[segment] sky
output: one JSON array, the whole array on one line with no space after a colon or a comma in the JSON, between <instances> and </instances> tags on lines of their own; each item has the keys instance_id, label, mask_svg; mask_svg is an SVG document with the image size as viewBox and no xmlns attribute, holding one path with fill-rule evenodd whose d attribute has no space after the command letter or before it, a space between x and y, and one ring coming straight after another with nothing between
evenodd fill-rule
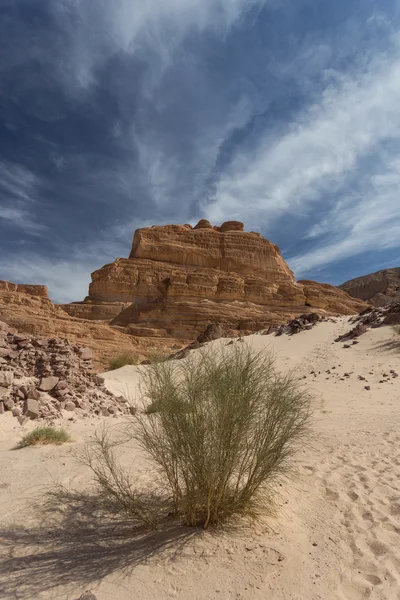
<instances>
[{"instance_id":1,"label":"sky","mask_svg":"<svg viewBox=\"0 0 400 600\"><path fill-rule=\"evenodd\" d=\"M91 272L119 257L128 257L135 228L168 223L195 223L203 217L218 225L227 220L240 220L278 245L296 276L334 284L390 266L400 266L400 0L145 0L0 0L0 280L48 285L52 299L62 303L85 298Z\"/></svg>"}]
</instances>

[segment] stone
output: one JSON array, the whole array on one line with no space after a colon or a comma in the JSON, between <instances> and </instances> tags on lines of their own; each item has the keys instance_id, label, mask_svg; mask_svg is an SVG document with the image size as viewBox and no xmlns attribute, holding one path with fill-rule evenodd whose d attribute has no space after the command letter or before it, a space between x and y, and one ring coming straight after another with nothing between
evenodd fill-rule
<instances>
[{"instance_id":1,"label":"stone","mask_svg":"<svg viewBox=\"0 0 400 600\"><path fill-rule=\"evenodd\" d=\"M41 395L39 391L34 388L30 388L26 393L26 396L31 399L39 400L41 397Z\"/></svg>"},{"instance_id":2,"label":"stone","mask_svg":"<svg viewBox=\"0 0 400 600\"><path fill-rule=\"evenodd\" d=\"M65 407L64 407L66 411L74 411L76 407L75 408L75 403L71 401L67 401L65 404Z\"/></svg>"},{"instance_id":3,"label":"stone","mask_svg":"<svg viewBox=\"0 0 400 600\"><path fill-rule=\"evenodd\" d=\"M4 386L4 387L12 385L14 378L14 373L11 371L0 371L0 386Z\"/></svg>"},{"instance_id":4,"label":"stone","mask_svg":"<svg viewBox=\"0 0 400 600\"><path fill-rule=\"evenodd\" d=\"M0 401L0 414L4 414L5 410L5 406L3 402L4 401Z\"/></svg>"},{"instance_id":5,"label":"stone","mask_svg":"<svg viewBox=\"0 0 400 600\"><path fill-rule=\"evenodd\" d=\"M46 392L50 391L54 389L58 383L59 379L58 377L50 376L51 377L46 377L42 379L40 383L39 388L41 391L46 391Z\"/></svg>"},{"instance_id":6,"label":"stone","mask_svg":"<svg viewBox=\"0 0 400 600\"><path fill-rule=\"evenodd\" d=\"M39 403L38 401L30 398L28 398L25 403L25 407L24 414L25 417L29 417L31 419L36 419L39 415L40 414Z\"/></svg>"},{"instance_id":7,"label":"stone","mask_svg":"<svg viewBox=\"0 0 400 600\"><path fill-rule=\"evenodd\" d=\"M224 336L223 330L220 324L216 323L211 323L213 324L209 324L204 332L198 336L197 341L201 344L219 339Z\"/></svg>"},{"instance_id":8,"label":"stone","mask_svg":"<svg viewBox=\"0 0 400 600\"><path fill-rule=\"evenodd\" d=\"M400 324L400 312L396 313L389 313L384 317L383 324L388 325L396 325ZM400 284L400 277L399 279L399 286Z\"/></svg>"},{"instance_id":9,"label":"stone","mask_svg":"<svg viewBox=\"0 0 400 600\"><path fill-rule=\"evenodd\" d=\"M8 396L9 392L9 389L10 388L1 386L0 389L0 398L4 398L4 397Z\"/></svg>"},{"instance_id":10,"label":"stone","mask_svg":"<svg viewBox=\"0 0 400 600\"><path fill-rule=\"evenodd\" d=\"M80 355L83 360L88 361L93 359L93 352L88 348L81 348L80 351Z\"/></svg>"},{"instance_id":11,"label":"stone","mask_svg":"<svg viewBox=\"0 0 400 600\"><path fill-rule=\"evenodd\" d=\"M57 386L57 390L62 390L68 388L68 382L64 380L62 380L58 382L56 388Z\"/></svg>"},{"instance_id":12,"label":"stone","mask_svg":"<svg viewBox=\"0 0 400 600\"><path fill-rule=\"evenodd\" d=\"M97 598L93 593L89 591L85 591L80 597L75 600L97 600Z\"/></svg>"}]
</instances>

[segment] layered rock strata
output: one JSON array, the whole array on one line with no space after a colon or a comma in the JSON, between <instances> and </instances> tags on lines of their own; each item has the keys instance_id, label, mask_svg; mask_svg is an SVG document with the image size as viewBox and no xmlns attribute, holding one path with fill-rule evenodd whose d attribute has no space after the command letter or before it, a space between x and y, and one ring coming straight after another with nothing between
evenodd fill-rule
<instances>
[{"instance_id":1,"label":"layered rock strata","mask_svg":"<svg viewBox=\"0 0 400 600\"><path fill-rule=\"evenodd\" d=\"M71 343L87 346L93 351L95 364L101 369L108 368L110 359L124 353L133 355L139 359L154 354L168 354L177 342L172 339L156 339L138 338L106 323L74 318L65 312L61 307L54 304L48 297L46 286L24 286L13 284L9 282L0 282L0 320L4 321L19 332L39 337L68 339ZM27 288L43 288L40 294L25 293Z\"/></svg>"},{"instance_id":2,"label":"layered rock strata","mask_svg":"<svg viewBox=\"0 0 400 600\"><path fill-rule=\"evenodd\" d=\"M93 273L88 296L84 302L63 305L63 309L74 317L106 321L136 336L159 338L195 339L211 322L219 322L230 334L260 330L271 324L279 324L295 316L308 312L319 312L323 314L354 314L365 308L365 304L332 286L310 282L296 282L294 275L281 256L279 248L255 232L245 232L243 224L235 221L226 222L219 227L212 226L208 221L202 220L194 227L187 225L156 226L136 230L129 259L119 259Z\"/></svg>"}]
</instances>

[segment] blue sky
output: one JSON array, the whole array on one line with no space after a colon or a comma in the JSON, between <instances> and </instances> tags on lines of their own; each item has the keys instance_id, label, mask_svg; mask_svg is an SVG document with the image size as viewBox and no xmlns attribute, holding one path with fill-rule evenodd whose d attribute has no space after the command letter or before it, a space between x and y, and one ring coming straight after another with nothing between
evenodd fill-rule
<instances>
[{"instance_id":1,"label":"blue sky","mask_svg":"<svg viewBox=\"0 0 400 600\"><path fill-rule=\"evenodd\" d=\"M154 224L195 222L206 217L216 224L233 219L244 220L247 230L257 230L278 245L298 278L310 278L335 284L368 272L400 264L400 0L145 0L0 0L0 279L47 284L55 301L80 300L86 295L91 272L119 256L128 256L134 229Z\"/></svg>"}]
</instances>

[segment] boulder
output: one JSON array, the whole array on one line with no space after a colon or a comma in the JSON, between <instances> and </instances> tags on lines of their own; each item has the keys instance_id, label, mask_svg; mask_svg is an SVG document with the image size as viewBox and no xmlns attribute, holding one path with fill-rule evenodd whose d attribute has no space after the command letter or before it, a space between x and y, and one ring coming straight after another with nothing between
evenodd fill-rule
<instances>
[{"instance_id":1,"label":"boulder","mask_svg":"<svg viewBox=\"0 0 400 600\"><path fill-rule=\"evenodd\" d=\"M201 344L219 339L224 336L224 332L220 324L216 323L213 323L208 325L205 331L197 337L197 341Z\"/></svg>"},{"instance_id":2,"label":"boulder","mask_svg":"<svg viewBox=\"0 0 400 600\"><path fill-rule=\"evenodd\" d=\"M89 591L85 591L80 597L75 600L97 600L96 596L91 592Z\"/></svg>"},{"instance_id":3,"label":"boulder","mask_svg":"<svg viewBox=\"0 0 400 600\"><path fill-rule=\"evenodd\" d=\"M39 387L40 390L43 391L47 392L53 390L59 382L59 378L54 376L49 376L51 377L46 377L41 380Z\"/></svg>"},{"instance_id":4,"label":"boulder","mask_svg":"<svg viewBox=\"0 0 400 600\"><path fill-rule=\"evenodd\" d=\"M85 347L86 348L80 348L80 355L83 360L88 361L93 359L93 353L89 348Z\"/></svg>"},{"instance_id":5,"label":"boulder","mask_svg":"<svg viewBox=\"0 0 400 600\"><path fill-rule=\"evenodd\" d=\"M389 312L385 317L383 321L384 324L389 325L399 325L400 323L400 312Z\"/></svg>"},{"instance_id":6,"label":"boulder","mask_svg":"<svg viewBox=\"0 0 400 600\"><path fill-rule=\"evenodd\" d=\"M0 371L0 386L2 386L6 387L12 385L14 378L14 373L11 371Z\"/></svg>"},{"instance_id":7,"label":"boulder","mask_svg":"<svg viewBox=\"0 0 400 600\"><path fill-rule=\"evenodd\" d=\"M24 414L25 417L29 417L31 419L35 419L39 416L40 412L39 402L37 400L31 399L27 399L25 403L25 407Z\"/></svg>"}]
</instances>

